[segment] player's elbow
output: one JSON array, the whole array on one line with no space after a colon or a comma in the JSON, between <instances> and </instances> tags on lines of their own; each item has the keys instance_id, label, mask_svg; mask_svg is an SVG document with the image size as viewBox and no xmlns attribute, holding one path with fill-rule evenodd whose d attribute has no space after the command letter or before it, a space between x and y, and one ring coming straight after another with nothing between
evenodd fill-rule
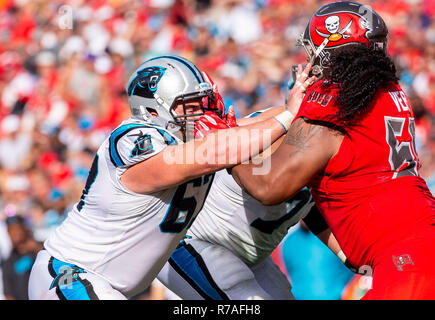
<instances>
[{"instance_id":1,"label":"player's elbow","mask_svg":"<svg viewBox=\"0 0 435 320\"><path fill-rule=\"evenodd\" d=\"M275 197L269 193L265 193L263 194L262 194L259 200L262 205L267 206L271 206L280 204L282 202L279 197Z\"/></svg>"},{"instance_id":2,"label":"player's elbow","mask_svg":"<svg viewBox=\"0 0 435 320\"><path fill-rule=\"evenodd\" d=\"M273 182L271 183L264 183L258 184L258 185L252 193L252 196L256 199L263 205L268 206L280 204L282 202L281 197L281 196L278 191L274 188L274 184Z\"/></svg>"}]
</instances>

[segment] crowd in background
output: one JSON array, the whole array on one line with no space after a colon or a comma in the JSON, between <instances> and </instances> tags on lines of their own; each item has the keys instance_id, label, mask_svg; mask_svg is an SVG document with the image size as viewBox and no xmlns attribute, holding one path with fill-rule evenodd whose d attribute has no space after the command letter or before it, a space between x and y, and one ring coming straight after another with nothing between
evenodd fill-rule
<instances>
[{"instance_id":1,"label":"crowd in background","mask_svg":"<svg viewBox=\"0 0 435 320\"><path fill-rule=\"evenodd\" d=\"M130 72L147 59L156 55L173 54L186 57L208 73L218 85L226 106L233 105L239 117L259 109L283 104L291 65L306 62L304 49L296 46L297 40L304 30L310 16L323 4L330 1L308 0L27 0L0 0L0 222L0 252L3 260L7 260L16 247L5 229L17 222L12 219L18 214L29 231L29 236L41 243L64 218L71 207L80 197L92 160L99 145L120 122L130 115L124 88ZM422 164L421 173L433 192L435 185L435 0L398 0L368 1L363 3L369 5L385 19L390 31L389 52L394 59L400 75L401 84L411 101L416 121L417 147ZM22 271L30 266L21 262ZM30 245L31 253L37 247Z\"/></svg>"}]
</instances>

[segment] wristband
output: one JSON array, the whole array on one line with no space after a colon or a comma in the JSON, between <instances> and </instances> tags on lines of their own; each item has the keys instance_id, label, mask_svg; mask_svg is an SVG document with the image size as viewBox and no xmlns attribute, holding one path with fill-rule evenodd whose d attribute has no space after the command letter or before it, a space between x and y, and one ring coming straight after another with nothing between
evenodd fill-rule
<instances>
[{"instance_id":1,"label":"wristband","mask_svg":"<svg viewBox=\"0 0 435 320\"><path fill-rule=\"evenodd\" d=\"M365 275L365 273L364 272L360 272L357 268L352 265L346 257L346 259L344 263L345 266L353 272L357 274Z\"/></svg>"},{"instance_id":2,"label":"wristband","mask_svg":"<svg viewBox=\"0 0 435 320\"><path fill-rule=\"evenodd\" d=\"M337 257L341 260L344 265L345 263L347 259L347 258L341 249L337 254Z\"/></svg>"},{"instance_id":3,"label":"wristband","mask_svg":"<svg viewBox=\"0 0 435 320\"><path fill-rule=\"evenodd\" d=\"M283 127L286 133L287 133L288 130L294 118L294 116L287 108L285 111L281 113L274 117Z\"/></svg>"}]
</instances>

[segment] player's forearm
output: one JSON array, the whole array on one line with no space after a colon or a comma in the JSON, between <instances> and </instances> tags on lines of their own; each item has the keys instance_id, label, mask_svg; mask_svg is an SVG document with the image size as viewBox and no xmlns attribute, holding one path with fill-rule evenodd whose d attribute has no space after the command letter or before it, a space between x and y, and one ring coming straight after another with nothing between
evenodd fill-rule
<instances>
[{"instance_id":1,"label":"player's forearm","mask_svg":"<svg viewBox=\"0 0 435 320\"><path fill-rule=\"evenodd\" d=\"M192 175L198 176L225 169L249 160L252 157L257 155L281 137L285 132L282 124L273 117L264 121L245 126L222 130L217 131L209 135L202 140L196 140L182 146L185 154L195 155L195 166L190 168ZM176 153L176 150L171 151Z\"/></svg>"},{"instance_id":2,"label":"player's forearm","mask_svg":"<svg viewBox=\"0 0 435 320\"><path fill-rule=\"evenodd\" d=\"M337 240L329 228L318 234L317 235L318 238L334 253L343 264L353 272L355 273L359 273L359 270L351 264L342 250ZM360 274L365 274L363 269Z\"/></svg>"},{"instance_id":3,"label":"player's forearm","mask_svg":"<svg viewBox=\"0 0 435 320\"><path fill-rule=\"evenodd\" d=\"M283 202L275 199L277 198L275 197L282 198L277 195L277 191L271 189L278 183L277 179L277 175L272 172L265 174L254 174L252 173L261 166L252 163L250 164L245 164L239 165L234 167L231 172L235 180L246 192L259 201L264 205L273 205Z\"/></svg>"},{"instance_id":4,"label":"player's forearm","mask_svg":"<svg viewBox=\"0 0 435 320\"><path fill-rule=\"evenodd\" d=\"M270 169L261 175L254 173L255 164L244 165L240 165L232 169L233 176L240 186L255 198L265 205L273 205L278 204L290 198L303 187L308 185L313 178L324 169L331 157L335 154L338 149L343 138L332 132L323 126L311 125L299 117L291 126L284 140L270 158Z\"/></svg>"},{"instance_id":5,"label":"player's forearm","mask_svg":"<svg viewBox=\"0 0 435 320\"><path fill-rule=\"evenodd\" d=\"M287 200L293 196L303 187L307 185L307 179L306 169L301 155L296 155L292 157L284 156L286 153L281 144L277 151L273 153L271 157L263 161L269 161L269 165L252 163L248 164L243 164L236 166L232 169L232 174L236 182L247 192L253 197L259 201L264 205L275 205ZM259 167L267 167L267 170L260 171Z\"/></svg>"},{"instance_id":6,"label":"player's forearm","mask_svg":"<svg viewBox=\"0 0 435 320\"><path fill-rule=\"evenodd\" d=\"M284 106L280 106L282 107L273 107L269 109L254 117L248 118L243 118L237 119L237 124L240 126L244 126L256 123L272 118L285 111L286 107Z\"/></svg>"},{"instance_id":7,"label":"player's forearm","mask_svg":"<svg viewBox=\"0 0 435 320\"><path fill-rule=\"evenodd\" d=\"M353 272L365 275L364 269L360 270L351 264L342 250L337 240L329 228L328 229L318 234L317 237L334 253L343 264Z\"/></svg>"},{"instance_id":8,"label":"player's forearm","mask_svg":"<svg viewBox=\"0 0 435 320\"><path fill-rule=\"evenodd\" d=\"M206 139L211 140L211 144L215 143L216 148L216 152L212 153L216 161L227 158L228 162L226 165L218 170L222 169L248 161L252 157L257 155L267 148L268 148L285 133L284 129L273 117L266 120L249 125L216 132L215 137L208 136ZM221 143L222 140L227 141L227 143Z\"/></svg>"},{"instance_id":9,"label":"player's forearm","mask_svg":"<svg viewBox=\"0 0 435 320\"><path fill-rule=\"evenodd\" d=\"M128 189L137 193L143 193L147 194L167 189L203 175L215 172L235 165L249 159L267 148L286 131L283 126L277 119L272 118L265 121L247 126L215 131L201 140L194 140L181 145L167 147L159 154L141 163L130 168L123 174L122 182Z\"/></svg>"},{"instance_id":10,"label":"player's forearm","mask_svg":"<svg viewBox=\"0 0 435 320\"><path fill-rule=\"evenodd\" d=\"M335 237L332 233L330 229L329 228L316 235L336 256L341 250L341 248Z\"/></svg>"}]
</instances>

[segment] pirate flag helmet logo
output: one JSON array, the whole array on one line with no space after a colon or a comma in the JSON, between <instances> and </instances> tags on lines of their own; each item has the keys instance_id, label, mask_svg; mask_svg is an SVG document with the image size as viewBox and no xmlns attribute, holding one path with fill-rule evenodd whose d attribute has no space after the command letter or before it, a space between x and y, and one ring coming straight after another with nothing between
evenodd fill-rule
<instances>
[{"instance_id":1,"label":"pirate flag helmet logo","mask_svg":"<svg viewBox=\"0 0 435 320\"><path fill-rule=\"evenodd\" d=\"M357 44L363 44L387 51L387 44L388 30L384 22L380 16L369 7L354 2L344 1L328 3L316 11L310 20L299 42L304 48L308 56L309 61L313 64L312 72L314 75L321 76L323 69L328 63L331 52L335 49L346 45Z\"/></svg>"}]
</instances>

